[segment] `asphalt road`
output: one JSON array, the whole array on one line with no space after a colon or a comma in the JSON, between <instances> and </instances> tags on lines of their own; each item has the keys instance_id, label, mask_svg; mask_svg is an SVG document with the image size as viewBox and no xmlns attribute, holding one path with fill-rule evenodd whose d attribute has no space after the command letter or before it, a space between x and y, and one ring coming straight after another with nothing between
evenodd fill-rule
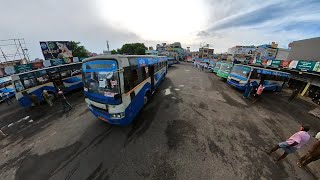
<instances>
[{"instance_id":1,"label":"asphalt road","mask_svg":"<svg viewBox=\"0 0 320 180\"><path fill-rule=\"evenodd\" d=\"M151 102L143 110L131 126L123 127L112 126L95 118L87 109L81 91L68 96L74 108L69 112L63 115L57 103L52 109L44 105L39 109L25 112L22 108L3 110L0 122L2 126L16 121L26 116L30 116L27 120L4 130L10 135L0 141L1 154L0 173L1 179L33 180L38 179L72 179L76 180L89 179L205 179L315 179L315 176L306 170L298 168L295 163L299 155L295 153L279 164L273 163L273 157L269 157L265 152L276 143L284 140L299 128L299 123L304 122L311 124L314 128L311 133L320 128L319 120L307 113L314 106L297 100L287 104L286 95L279 93L266 93L262 100L255 103L251 100L244 100L241 93L228 85L214 74L197 70L191 64L183 63L170 68L167 77L153 97ZM274 156L278 157L282 153L280 149ZM0 108L6 106L2 103Z\"/></svg>"}]
</instances>

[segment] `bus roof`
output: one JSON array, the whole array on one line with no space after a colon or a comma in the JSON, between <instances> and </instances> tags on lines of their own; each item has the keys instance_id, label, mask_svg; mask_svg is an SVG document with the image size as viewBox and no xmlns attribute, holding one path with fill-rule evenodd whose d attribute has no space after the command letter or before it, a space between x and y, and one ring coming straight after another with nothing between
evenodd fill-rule
<instances>
[{"instance_id":1,"label":"bus roof","mask_svg":"<svg viewBox=\"0 0 320 180\"><path fill-rule=\"evenodd\" d=\"M144 57L147 58L162 57L168 57L166 56L162 56L146 55L100 55L96 56L84 59L82 62L86 62L99 59L111 59L126 58L137 58L142 57L140 58Z\"/></svg>"},{"instance_id":2,"label":"bus roof","mask_svg":"<svg viewBox=\"0 0 320 180\"><path fill-rule=\"evenodd\" d=\"M247 65L237 64L234 66L243 66L255 69L258 69L262 71L262 73L263 74L269 74L267 73L263 73L264 72L271 72L280 73L284 75L285 76L290 76L290 73L285 72L281 71L280 71L269 69L264 68L260 67L253 66Z\"/></svg>"},{"instance_id":3,"label":"bus roof","mask_svg":"<svg viewBox=\"0 0 320 180\"><path fill-rule=\"evenodd\" d=\"M55 66L47 67L45 68L37 69L30 71L20 73L16 74L13 74L12 77L15 76L19 76L20 75L29 73L38 71L43 70L54 68L64 66L75 65L76 64L80 64L83 62L73 62L75 63L63 64Z\"/></svg>"}]
</instances>

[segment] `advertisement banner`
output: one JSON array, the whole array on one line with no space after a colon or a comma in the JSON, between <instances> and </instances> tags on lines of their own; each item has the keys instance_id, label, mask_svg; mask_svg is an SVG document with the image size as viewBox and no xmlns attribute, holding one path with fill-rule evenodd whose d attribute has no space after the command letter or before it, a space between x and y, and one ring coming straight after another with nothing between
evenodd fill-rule
<instances>
[{"instance_id":1,"label":"advertisement banner","mask_svg":"<svg viewBox=\"0 0 320 180\"><path fill-rule=\"evenodd\" d=\"M52 59L50 60L51 66L55 66L59 65L66 64L65 60L63 59Z\"/></svg>"},{"instance_id":2,"label":"advertisement banner","mask_svg":"<svg viewBox=\"0 0 320 180\"><path fill-rule=\"evenodd\" d=\"M289 68L289 66L291 62L291 60L283 60L280 65L280 67L285 68Z\"/></svg>"},{"instance_id":3,"label":"advertisement banner","mask_svg":"<svg viewBox=\"0 0 320 180\"><path fill-rule=\"evenodd\" d=\"M269 48L267 48L264 52L264 53L261 57L261 59L266 60L274 60L276 56L277 52L277 49Z\"/></svg>"},{"instance_id":4,"label":"advertisement banner","mask_svg":"<svg viewBox=\"0 0 320 180\"><path fill-rule=\"evenodd\" d=\"M45 60L56 59L65 59L67 63L73 62L72 61L73 54L72 56L71 42L67 41L41 41L40 44L44 58Z\"/></svg>"},{"instance_id":5,"label":"advertisement banner","mask_svg":"<svg viewBox=\"0 0 320 180\"><path fill-rule=\"evenodd\" d=\"M6 76L6 74L4 68L0 68L0 77Z\"/></svg>"},{"instance_id":6,"label":"advertisement banner","mask_svg":"<svg viewBox=\"0 0 320 180\"><path fill-rule=\"evenodd\" d=\"M267 66L268 62L268 60L261 60L261 64L264 66Z\"/></svg>"},{"instance_id":7,"label":"advertisement banner","mask_svg":"<svg viewBox=\"0 0 320 180\"><path fill-rule=\"evenodd\" d=\"M22 64L20 65L16 65L15 64L14 69L16 73L20 73L25 72L32 71L32 64Z\"/></svg>"},{"instance_id":8,"label":"advertisement banner","mask_svg":"<svg viewBox=\"0 0 320 180\"><path fill-rule=\"evenodd\" d=\"M289 69L295 69L296 68L299 61L293 60L292 60L289 65Z\"/></svg>"},{"instance_id":9,"label":"advertisement banner","mask_svg":"<svg viewBox=\"0 0 320 180\"><path fill-rule=\"evenodd\" d=\"M271 67L275 67L276 68L280 67L281 61L282 60L272 60L271 64L270 65Z\"/></svg>"},{"instance_id":10,"label":"advertisement banner","mask_svg":"<svg viewBox=\"0 0 320 180\"><path fill-rule=\"evenodd\" d=\"M256 64L261 65L262 64L262 60L258 59L257 59L255 63Z\"/></svg>"},{"instance_id":11,"label":"advertisement banner","mask_svg":"<svg viewBox=\"0 0 320 180\"><path fill-rule=\"evenodd\" d=\"M32 65L32 69L35 69L33 70L38 69L39 69L44 67L43 62L33 62Z\"/></svg>"},{"instance_id":12,"label":"advertisement banner","mask_svg":"<svg viewBox=\"0 0 320 180\"><path fill-rule=\"evenodd\" d=\"M316 62L310 61L302 61L300 60L297 65L296 69L303 71L313 71L314 68L316 64Z\"/></svg>"},{"instance_id":13,"label":"advertisement banner","mask_svg":"<svg viewBox=\"0 0 320 180\"><path fill-rule=\"evenodd\" d=\"M313 71L318 72L320 72L320 62L317 62L313 70Z\"/></svg>"}]
</instances>

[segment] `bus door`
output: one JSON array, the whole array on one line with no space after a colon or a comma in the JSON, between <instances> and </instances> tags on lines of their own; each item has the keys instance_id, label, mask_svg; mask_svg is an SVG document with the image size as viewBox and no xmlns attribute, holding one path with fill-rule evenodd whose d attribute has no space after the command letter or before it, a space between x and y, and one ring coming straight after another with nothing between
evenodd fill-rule
<instances>
[{"instance_id":1,"label":"bus door","mask_svg":"<svg viewBox=\"0 0 320 180\"><path fill-rule=\"evenodd\" d=\"M153 93L154 89L154 72L155 74L154 69L154 65L150 65L152 66L149 66L149 70L147 71L149 71L149 75L151 79L151 89Z\"/></svg>"}]
</instances>

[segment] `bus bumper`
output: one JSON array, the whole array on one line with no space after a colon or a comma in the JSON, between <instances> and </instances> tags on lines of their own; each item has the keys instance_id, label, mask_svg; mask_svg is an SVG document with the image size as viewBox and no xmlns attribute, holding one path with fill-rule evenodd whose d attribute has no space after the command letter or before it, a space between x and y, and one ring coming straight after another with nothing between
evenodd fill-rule
<instances>
[{"instance_id":1,"label":"bus bumper","mask_svg":"<svg viewBox=\"0 0 320 180\"><path fill-rule=\"evenodd\" d=\"M237 88L238 89L242 90L243 92L245 90L245 86L244 85L240 85L237 83L233 82L229 80L228 79L227 84L228 84L233 86Z\"/></svg>"},{"instance_id":2,"label":"bus bumper","mask_svg":"<svg viewBox=\"0 0 320 180\"><path fill-rule=\"evenodd\" d=\"M100 110L89 105L89 108L92 113L98 118L110 124L120 126L125 126L131 123L132 119L131 120L126 112L124 112L124 117L118 118L114 118L110 116L112 115L106 112L100 112L104 110ZM119 114L121 114L120 112Z\"/></svg>"}]
</instances>

